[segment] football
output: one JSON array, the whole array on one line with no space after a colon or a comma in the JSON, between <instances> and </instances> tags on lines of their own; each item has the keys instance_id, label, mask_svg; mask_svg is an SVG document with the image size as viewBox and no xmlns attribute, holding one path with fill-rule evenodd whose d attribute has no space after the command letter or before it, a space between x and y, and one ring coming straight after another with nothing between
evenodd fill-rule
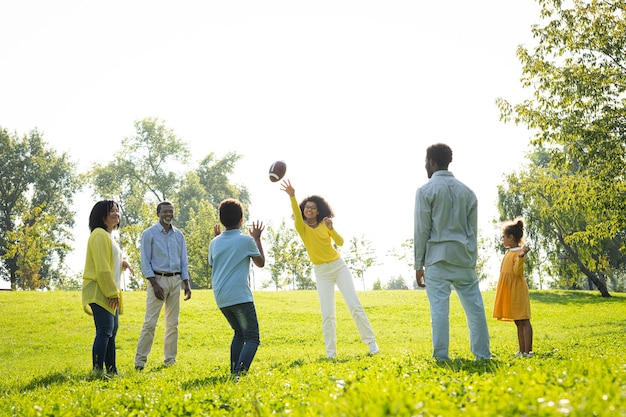
<instances>
[{"instance_id":1,"label":"football","mask_svg":"<svg viewBox=\"0 0 626 417\"><path fill-rule=\"evenodd\" d=\"M286 172L287 167L285 162L281 160L277 161L276 161L270 166L269 173L269 177L272 182L276 182L282 179Z\"/></svg>"}]
</instances>

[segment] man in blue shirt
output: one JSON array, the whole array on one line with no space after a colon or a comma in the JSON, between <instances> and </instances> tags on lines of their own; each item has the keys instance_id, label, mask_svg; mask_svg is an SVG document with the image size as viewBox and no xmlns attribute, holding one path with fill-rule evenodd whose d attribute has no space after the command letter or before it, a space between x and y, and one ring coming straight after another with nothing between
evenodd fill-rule
<instances>
[{"instance_id":1,"label":"man in blue shirt","mask_svg":"<svg viewBox=\"0 0 626 417\"><path fill-rule=\"evenodd\" d=\"M165 305L164 363L167 367L176 363L180 303L181 281L184 287L185 300L191 299L191 291L189 282L188 263L186 243L182 232L171 224L174 217L174 207L171 202L163 201L157 205L156 210L159 222L144 231L141 240L141 267L143 275L147 278L150 283L147 290L147 294L145 318L139 339L134 363L136 369L140 370L144 368L153 343L156 325L162 308Z\"/></svg>"},{"instance_id":2,"label":"man in blue shirt","mask_svg":"<svg viewBox=\"0 0 626 417\"><path fill-rule=\"evenodd\" d=\"M258 321L252 294L248 280L251 259L257 267L264 267L265 261L261 239L261 234L264 229L262 222L254 222L249 230L250 236L244 235L240 230L243 220L243 209L240 202L234 199L226 199L220 203L218 210L220 221L226 230L222 232L219 225L214 226L215 238L210 242L208 256L209 263L212 267L212 278L213 290L217 305L235 332L230 347L230 371L232 376L237 376L248 371L258 348L260 341Z\"/></svg>"},{"instance_id":3,"label":"man in blue shirt","mask_svg":"<svg viewBox=\"0 0 626 417\"><path fill-rule=\"evenodd\" d=\"M436 144L429 147L426 154L426 169L429 181L417 190L415 200L414 227L414 242L416 279L419 286L426 288L430 306L432 328L433 356L438 360L449 360L449 300L452 286L456 289L466 315L470 336L470 349L477 359L491 359L489 336L484 306L475 269L477 256L477 199L473 191L457 179L448 170L448 166L452 159L452 150L446 144Z\"/></svg>"}]
</instances>

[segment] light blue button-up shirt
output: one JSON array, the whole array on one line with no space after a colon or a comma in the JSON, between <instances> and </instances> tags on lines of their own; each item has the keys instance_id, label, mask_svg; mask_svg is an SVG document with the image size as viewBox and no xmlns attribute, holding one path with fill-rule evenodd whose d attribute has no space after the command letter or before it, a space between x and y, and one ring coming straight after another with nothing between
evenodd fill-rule
<instances>
[{"instance_id":1,"label":"light blue button-up shirt","mask_svg":"<svg viewBox=\"0 0 626 417\"><path fill-rule=\"evenodd\" d=\"M167 233L161 224L157 223L144 231L142 235L141 244L141 267L143 275L147 278L155 276L155 271L170 273L180 273L183 281L189 279L187 249L183 233L173 226Z\"/></svg>"},{"instance_id":2,"label":"light blue button-up shirt","mask_svg":"<svg viewBox=\"0 0 626 417\"><path fill-rule=\"evenodd\" d=\"M477 198L472 190L454 177L450 171L444 170L435 171L428 182L417 190L415 198L414 227L414 250L415 254L414 269L417 270L439 262L444 262L458 267L469 268L475 268L477 256Z\"/></svg>"}]
</instances>

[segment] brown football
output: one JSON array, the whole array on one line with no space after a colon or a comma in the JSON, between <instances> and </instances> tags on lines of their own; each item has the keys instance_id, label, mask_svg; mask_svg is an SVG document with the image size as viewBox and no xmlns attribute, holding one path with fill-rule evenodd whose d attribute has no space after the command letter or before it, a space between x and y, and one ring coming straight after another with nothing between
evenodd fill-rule
<instances>
[{"instance_id":1,"label":"brown football","mask_svg":"<svg viewBox=\"0 0 626 417\"><path fill-rule=\"evenodd\" d=\"M281 160L277 161L276 161L270 166L269 173L269 177L272 182L276 182L282 179L286 172L287 167L285 162Z\"/></svg>"}]
</instances>

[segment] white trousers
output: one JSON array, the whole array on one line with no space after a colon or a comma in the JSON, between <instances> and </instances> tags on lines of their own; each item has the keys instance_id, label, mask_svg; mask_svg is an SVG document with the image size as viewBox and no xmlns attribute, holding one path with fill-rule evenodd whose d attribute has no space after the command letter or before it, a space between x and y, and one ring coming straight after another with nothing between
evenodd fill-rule
<instances>
[{"instance_id":1,"label":"white trousers","mask_svg":"<svg viewBox=\"0 0 626 417\"><path fill-rule=\"evenodd\" d=\"M469 330L470 349L477 359L490 359L491 355L488 329L483 301L479 286L479 282L474 269L460 268L444 263L437 263L427 267L425 271L426 289L430 306L432 330L433 356L439 360L449 360L449 301L453 285L458 295L465 313Z\"/></svg>"},{"instance_id":2,"label":"white trousers","mask_svg":"<svg viewBox=\"0 0 626 417\"><path fill-rule=\"evenodd\" d=\"M341 257L334 261L318 265L314 265L314 269L316 280L317 290L320 302L322 317L322 328L327 357L336 357L336 323L335 284L343 297L349 311L357 327L361 339L363 343L368 344L375 341L375 336L369 321L356 292L351 273L344 261Z\"/></svg>"},{"instance_id":3,"label":"white trousers","mask_svg":"<svg viewBox=\"0 0 626 417\"><path fill-rule=\"evenodd\" d=\"M165 306L164 313L165 322L164 343L164 364L171 365L175 363L177 353L178 329L180 306L181 286L182 284L180 275L176 275L171 277L157 276L156 278L159 284L163 288L164 294L164 301L156 298L152 285L148 284L145 317L138 343L135 359L135 366L144 366L146 362L152 346L158 320L162 307Z\"/></svg>"}]
</instances>

